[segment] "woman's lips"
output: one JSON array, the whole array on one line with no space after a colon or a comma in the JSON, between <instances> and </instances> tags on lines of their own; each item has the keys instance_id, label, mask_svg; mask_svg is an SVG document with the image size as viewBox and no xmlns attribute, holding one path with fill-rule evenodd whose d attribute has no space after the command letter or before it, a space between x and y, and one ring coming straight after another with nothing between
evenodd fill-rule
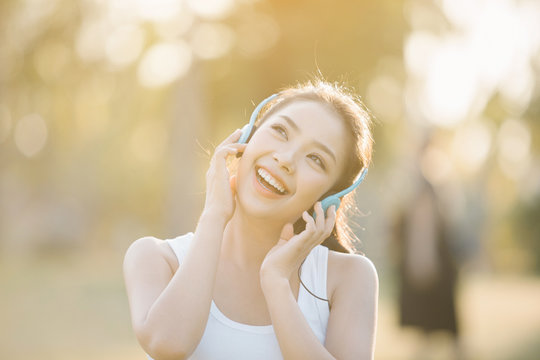
<instances>
[{"instance_id":1,"label":"woman's lips","mask_svg":"<svg viewBox=\"0 0 540 360\"><path fill-rule=\"evenodd\" d=\"M277 193L275 189L270 188L259 180L259 176L257 172L257 168L256 167L253 173L253 183L255 188L259 193L265 197L273 199L277 199L282 197L288 193L282 194Z\"/></svg>"}]
</instances>

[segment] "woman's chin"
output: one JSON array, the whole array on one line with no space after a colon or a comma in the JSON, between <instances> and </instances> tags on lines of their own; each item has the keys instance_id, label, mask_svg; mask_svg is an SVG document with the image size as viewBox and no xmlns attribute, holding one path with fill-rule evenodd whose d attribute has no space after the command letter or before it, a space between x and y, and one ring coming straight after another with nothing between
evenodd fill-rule
<instances>
[{"instance_id":1,"label":"woman's chin","mask_svg":"<svg viewBox=\"0 0 540 360\"><path fill-rule=\"evenodd\" d=\"M237 200L236 211L241 212L241 217L246 218L250 218L256 221L261 220L265 222L265 226L272 226L271 222L281 226L287 223L291 223L294 224L302 215L303 211L294 211L290 205L283 205L279 206L275 204L267 204L253 203L253 201L243 202Z\"/></svg>"},{"instance_id":2,"label":"woman's chin","mask_svg":"<svg viewBox=\"0 0 540 360\"><path fill-rule=\"evenodd\" d=\"M242 212L244 215L249 216L255 218L264 218L269 219L267 218L275 217L276 213L279 211L276 207L269 204L254 204L254 201L241 202L237 200L237 210Z\"/></svg>"}]
</instances>

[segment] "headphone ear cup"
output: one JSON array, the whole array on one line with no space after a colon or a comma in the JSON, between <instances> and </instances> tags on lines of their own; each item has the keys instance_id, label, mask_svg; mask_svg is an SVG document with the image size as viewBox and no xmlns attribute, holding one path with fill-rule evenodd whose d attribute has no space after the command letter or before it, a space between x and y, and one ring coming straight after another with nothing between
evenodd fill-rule
<instances>
[{"instance_id":1,"label":"headphone ear cup","mask_svg":"<svg viewBox=\"0 0 540 360\"><path fill-rule=\"evenodd\" d=\"M339 207L341 202L339 197L332 195L327 197L321 201L321 205L324 213L325 214L330 206L335 205L336 212ZM314 211L313 215L314 219L316 216L315 212Z\"/></svg>"},{"instance_id":2,"label":"headphone ear cup","mask_svg":"<svg viewBox=\"0 0 540 360\"><path fill-rule=\"evenodd\" d=\"M242 133L238 141L240 144L248 143L257 128L255 125L251 126L249 125L251 124L246 124L242 129Z\"/></svg>"},{"instance_id":3,"label":"headphone ear cup","mask_svg":"<svg viewBox=\"0 0 540 360\"><path fill-rule=\"evenodd\" d=\"M240 137L237 143L244 144L242 143L247 143L248 139L250 136L251 131L251 127L250 124L247 124L243 126L241 130L242 132Z\"/></svg>"},{"instance_id":4,"label":"headphone ear cup","mask_svg":"<svg viewBox=\"0 0 540 360\"><path fill-rule=\"evenodd\" d=\"M249 142L257 129L257 127L258 126L254 125L253 126L251 129L250 133L248 135L246 142L247 143Z\"/></svg>"}]
</instances>

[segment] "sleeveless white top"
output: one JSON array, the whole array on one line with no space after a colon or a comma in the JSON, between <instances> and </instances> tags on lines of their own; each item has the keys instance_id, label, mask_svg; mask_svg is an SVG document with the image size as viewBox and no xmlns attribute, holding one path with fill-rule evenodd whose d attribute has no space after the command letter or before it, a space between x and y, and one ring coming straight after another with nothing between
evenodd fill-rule
<instances>
[{"instance_id":1,"label":"sleeveless white top","mask_svg":"<svg viewBox=\"0 0 540 360\"><path fill-rule=\"evenodd\" d=\"M233 359L237 360L248 359L268 360L283 359L272 325L262 326L256 326L240 323L227 318L212 301L206 328L199 344L189 359L194 360L228 360ZM320 244L310 252L302 266L301 277L302 281L309 290L318 296L327 299L327 271L328 249ZM320 342L324 344L329 314L328 302L317 299L306 291L304 287L300 285L298 297L298 305L314 333ZM188 233L170 240L166 240L177 256L179 264L182 262L190 242L193 237L193 233Z\"/></svg>"}]
</instances>

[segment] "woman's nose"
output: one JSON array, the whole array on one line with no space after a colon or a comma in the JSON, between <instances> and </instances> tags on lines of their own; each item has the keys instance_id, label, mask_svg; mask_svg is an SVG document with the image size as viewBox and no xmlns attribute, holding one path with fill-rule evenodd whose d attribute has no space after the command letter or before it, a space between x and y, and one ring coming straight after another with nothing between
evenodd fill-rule
<instances>
[{"instance_id":1,"label":"woman's nose","mask_svg":"<svg viewBox=\"0 0 540 360\"><path fill-rule=\"evenodd\" d=\"M275 152L273 155L274 160L278 163L278 165L282 168L288 173L290 174L290 173L294 172L293 158L293 154L291 153L279 152Z\"/></svg>"}]
</instances>

